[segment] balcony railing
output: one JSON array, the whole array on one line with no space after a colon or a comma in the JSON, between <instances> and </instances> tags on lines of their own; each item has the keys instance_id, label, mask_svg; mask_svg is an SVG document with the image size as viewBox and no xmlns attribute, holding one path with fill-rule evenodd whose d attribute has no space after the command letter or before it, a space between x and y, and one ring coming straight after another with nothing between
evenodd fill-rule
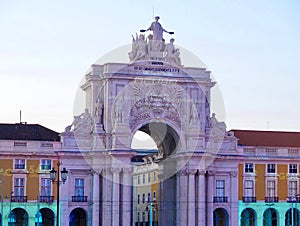
<instances>
[{"instance_id":1,"label":"balcony railing","mask_svg":"<svg viewBox=\"0 0 300 226\"><path fill-rule=\"evenodd\" d=\"M265 197L265 202L269 203L278 202L278 197Z\"/></svg>"},{"instance_id":2,"label":"balcony railing","mask_svg":"<svg viewBox=\"0 0 300 226\"><path fill-rule=\"evenodd\" d=\"M287 202L290 203L299 203L300 201L300 197L287 197Z\"/></svg>"},{"instance_id":3,"label":"balcony railing","mask_svg":"<svg viewBox=\"0 0 300 226\"><path fill-rule=\"evenodd\" d=\"M72 196L72 202L87 202L87 196Z\"/></svg>"},{"instance_id":4,"label":"balcony railing","mask_svg":"<svg viewBox=\"0 0 300 226\"><path fill-rule=\"evenodd\" d=\"M218 203L216 202L221 203L227 203L228 201L228 197L214 197L213 200L213 202Z\"/></svg>"},{"instance_id":5,"label":"balcony railing","mask_svg":"<svg viewBox=\"0 0 300 226\"><path fill-rule=\"evenodd\" d=\"M40 196L40 202L43 203L52 203L54 201L54 197L52 196Z\"/></svg>"},{"instance_id":6,"label":"balcony railing","mask_svg":"<svg viewBox=\"0 0 300 226\"><path fill-rule=\"evenodd\" d=\"M243 197L243 202L246 203L256 202L256 197Z\"/></svg>"},{"instance_id":7,"label":"balcony railing","mask_svg":"<svg viewBox=\"0 0 300 226\"><path fill-rule=\"evenodd\" d=\"M27 202L27 196L11 196L11 202Z\"/></svg>"}]
</instances>

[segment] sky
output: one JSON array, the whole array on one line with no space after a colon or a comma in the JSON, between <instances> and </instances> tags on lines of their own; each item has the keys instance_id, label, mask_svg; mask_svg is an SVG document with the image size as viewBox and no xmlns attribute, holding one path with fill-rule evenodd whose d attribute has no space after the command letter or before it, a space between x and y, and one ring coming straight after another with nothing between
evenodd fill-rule
<instances>
[{"instance_id":1,"label":"sky","mask_svg":"<svg viewBox=\"0 0 300 226\"><path fill-rule=\"evenodd\" d=\"M148 28L153 19L153 15L159 15L161 23L166 30L174 31L175 44L189 50L202 61L213 74L221 94L225 114L220 115L220 121L225 121L228 129L240 129L300 131L300 88L300 2L296 0L253 0L249 1L233 0L214 0L160 1L156 0L142 1L94 1L44 0L8 1L0 0L0 76L1 80L0 97L0 123L19 123L19 110L22 110L22 121L29 123L37 123L59 132L72 122L73 116L80 113L74 110L79 85L90 65L110 52L131 43L131 35L142 29Z\"/></svg>"}]
</instances>

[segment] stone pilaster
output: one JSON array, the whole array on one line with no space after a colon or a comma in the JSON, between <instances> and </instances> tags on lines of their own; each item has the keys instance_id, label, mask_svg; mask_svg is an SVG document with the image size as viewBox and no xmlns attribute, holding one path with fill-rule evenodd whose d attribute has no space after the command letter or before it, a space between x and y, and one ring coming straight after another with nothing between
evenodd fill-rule
<instances>
[{"instance_id":1,"label":"stone pilaster","mask_svg":"<svg viewBox=\"0 0 300 226\"><path fill-rule=\"evenodd\" d=\"M99 217L100 207L99 209L100 204L99 199L100 201L100 190L99 192L100 185L99 181L100 177L98 173L94 172L92 172L93 174L93 198L92 202L93 207L92 216L92 225L99 225Z\"/></svg>"},{"instance_id":2,"label":"stone pilaster","mask_svg":"<svg viewBox=\"0 0 300 226\"><path fill-rule=\"evenodd\" d=\"M208 171L208 184L207 188L211 190L207 192L207 213L206 211L207 217L207 225L213 225L213 213L214 209L213 200L215 187L214 186L214 182L215 172L213 171Z\"/></svg>"},{"instance_id":3,"label":"stone pilaster","mask_svg":"<svg viewBox=\"0 0 300 226\"><path fill-rule=\"evenodd\" d=\"M120 188L120 169L118 168L113 168L112 171L113 178L112 185L112 194L113 192L112 199L112 215L113 213L112 220L112 226L119 226L119 222L120 206L120 192L119 194Z\"/></svg>"},{"instance_id":4,"label":"stone pilaster","mask_svg":"<svg viewBox=\"0 0 300 226\"><path fill-rule=\"evenodd\" d=\"M188 180L188 223L187 225L191 226L195 226L196 209L195 202L195 175L197 171L193 169L189 169L187 170Z\"/></svg>"},{"instance_id":5,"label":"stone pilaster","mask_svg":"<svg viewBox=\"0 0 300 226\"><path fill-rule=\"evenodd\" d=\"M130 225L131 215L131 205L132 187L132 171L129 167L129 169L123 169L122 172L122 203L122 223L121 221L122 226L125 226Z\"/></svg>"},{"instance_id":6,"label":"stone pilaster","mask_svg":"<svg viewBox=\"0 0 300 226\"><path fill-rule=\"evenodd\" d=\"M183 170L180 170L177 174L177 225L187 225L187 185L188 181L187 172L184 168Z\"/></svg>"},{"instance_id":7,"label":"stone pilaster","mask_svg":"<svg viewBox=\"0 0 300 226\"><path fill-rule=\"evenodd\" d=\"M102 226L107 226L111 225L112 213L112 201L114 200L111 200L112 196L112 175L110 170L108 169L106 169L102 171L102 195Z\"/></svg>"},{"instance_id":8,"label":"stone pilaster","mask_svg":"<svg viewBox=\"0 0 300 226\"><path fill-rule=\"evenodd\" d=\"M197 204L198 204L197 208L198 214L197 213L198 219L197 218L198 226L204 225L208 225L206 223L206 192L205 175L205 171L199 170L201 171L198 171L198 179L197 194L198 192L197 199L198 197Z\"/></svg>"},{"instance_id":9,"label":"stone pilaster","mask_svg":"<svg viewBox=\"0 0 300 226\"><path fill-rule=\"evenodd\" d=\"M231 190L230 198L231 200L231 214L230 212L231 218L230 216L231 223L229 224L234 225L238 225L239 218L238 213L238 181L237 172L234 171L230 173L230 180L231 186L230 184Z\"/></svg>"}]
</instances>

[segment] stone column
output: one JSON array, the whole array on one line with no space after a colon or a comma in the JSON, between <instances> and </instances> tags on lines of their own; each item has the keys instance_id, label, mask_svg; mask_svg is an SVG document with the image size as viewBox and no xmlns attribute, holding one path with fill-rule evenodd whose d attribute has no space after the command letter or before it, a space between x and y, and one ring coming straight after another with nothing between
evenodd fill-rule
<instances>
[{"instance_id":1,"label":"stone column","mask_svg":"<svg viewBox=\"0 0 300 226\"><path fill-rule=\"evenodd\" d=\"M102 192L102 226L107 226L111 225L111 221L112 209L111 207L113 199L112 198L112 190L111 192L112 186L112 175L110 169L106 169L102 171L102 188L101 186Z\"/></svg>"},{"instance_id":2,"label":"stone column","mask_svg":"<svg viewBox=\"0 0 300 226\"><path fill-rule=\"evenodd\" d=\"M131 176L132 171L130 168L128 169L123 169L122 180L122 220L121 225L126 226L128 225L129 226L131 221L131 206L132 188L132 174Z\"/></svg>"},{"instance_id":3,"label":"stone column","mask_svg":"<svg viewBox=\"0 0 300 226\"><path fill-rule=\"evenodd\" d=\"M214 206L213 199L215 192L214 182L214 178L215 172L213 171L208 171L208 183L207 190L208 188L207 195L207 210L206 214L207 220L207 225L213 225L213 216Z\"/></svg>"},{"instance_id":4,"label":"stone column","mask_svg":"<svg viewBox=\"0 0 300 226\"><path fill-rule=\"evenodd\" d=\"M187 173L185 169L178 171L177 176L177 224L175 225L187 225L187 186L188 182Z\"/></svg>"},{"instance_id":5,"label":"stone column","mask_svg":"<svg viewBox=\"0 0 300 226\"><path fill-rule=\"evenodd\" d=\"M198 221L198 226L205 225L206 225L206 192L205 175L205 171L200 170L199 172L198 170L198 183L197 190L198 196L197 194L198 201L197 199L198 207L197 205L198 212L197 217L198 215L197 223Z\"/></svg>"},{"instance_id":6,"label":"stone column","mask_svg":"<svg viewBox=\"0 0 300 226\"><path fill-rule=\"evenodd\" d=\"M188 223L187 225L191 226L195 226L195 219L196 215L195 202L196 198L195 187L195 176L196 170L192 169L190 169L187 171L188 175Z\"/></svg>"},{"instance_id":7,"label":"stone column","mask_svg":"<svg viewBox=\"0 0 300 226\"><path fill-rule=\"evenodd\" d=\"M99 189L100 187L99 178L99 174L95 172L91 172L94 173L93 178L93 197L92 204L93 202L92 221L92 225L99 225L99 221L100 201L99 203L100 197L100 193Z\"/></svg>"},{"instance_id":8,"label":"stone column","mask_svg":"<svg viewBox=\"0 0 300 226\"><path fill-rule=\"evenodd\" d=\"M120 188L120 169L116 168L113 168L112 171L113 176L112 187L112 194L113 192L112 199L112 220L112 226L119 226L119 213L120 207L119 209L120 203L120 192L119 194Z\"/></svg>"},{"instance_id":9,"label":"stone column","mask_svg":"<svg viewBox=\"0 0 300 226\"><path fill-rule=\"evenodd\" d=\"M231 225L238 225L239 220L238 207L238 182L237 171L236 173L235 171L230 173L230 184L231 190L230 194L227 194L230 196L231 204L231 211L230 215L231 215L230 219L231 221Z\"/></svg>"}]
</instances>

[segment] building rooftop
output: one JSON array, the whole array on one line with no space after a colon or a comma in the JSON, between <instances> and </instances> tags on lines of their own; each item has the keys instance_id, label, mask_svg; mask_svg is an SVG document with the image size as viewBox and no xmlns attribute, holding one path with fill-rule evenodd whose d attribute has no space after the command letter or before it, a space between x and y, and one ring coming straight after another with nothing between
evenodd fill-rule
<instances>
[{"instance_id":1,"label":"building rooftop","mask_svg":"<svg viewBox=\"0 0 300 226\"><path fill-rule=\"evenodd\" d=\"M292 132L270 131L266 131L246 130L230 130L233 131L235 135L238 139L238 145L247 146L255 146L276 147L300 147L300 132Z\"/></svg>"},{"instance_id":2,"label":"building rooftop","mask_svg":"<svg viewBox=\"0 0 300 226\"><path fill-rule=\"evenodd\" d=\"M0 123L0 139L3 140L22 140L43 141L60 141L60 138L59 133L42 126L38 124L30 124L22 123L10 124Z\"/></svg>"}]
</instances>

